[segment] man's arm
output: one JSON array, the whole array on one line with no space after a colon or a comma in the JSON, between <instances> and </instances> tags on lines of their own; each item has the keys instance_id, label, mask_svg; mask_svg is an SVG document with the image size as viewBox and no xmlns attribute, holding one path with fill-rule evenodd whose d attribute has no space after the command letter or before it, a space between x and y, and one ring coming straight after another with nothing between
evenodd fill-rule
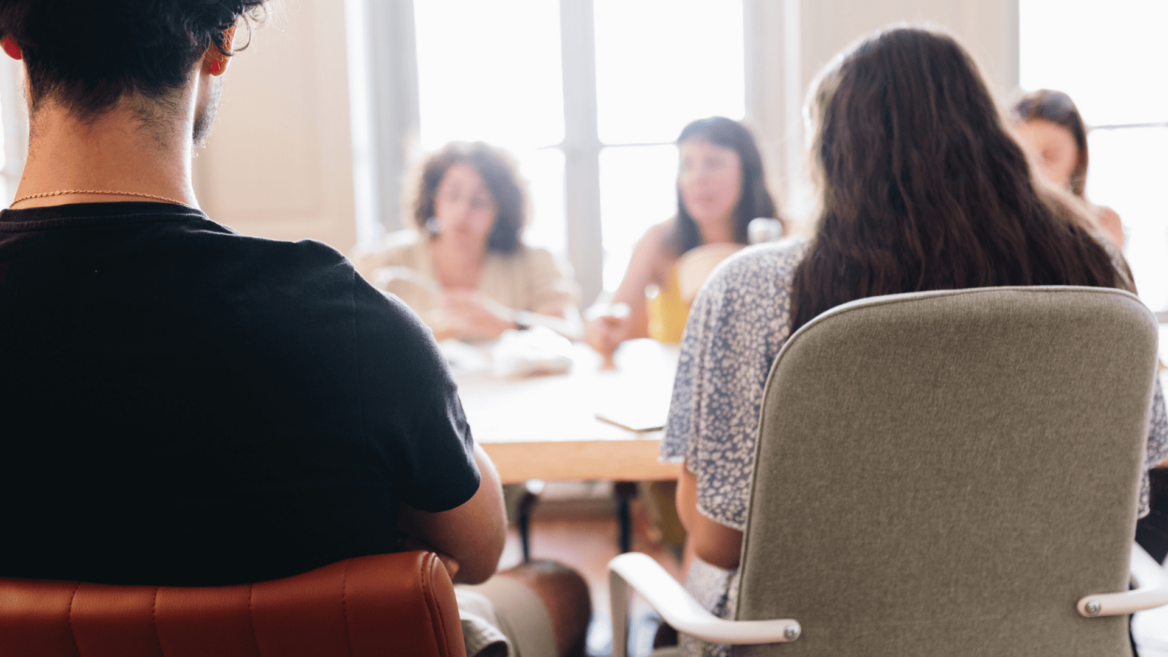
<instances>
[{"instance_id":1,"label":"man's arm","mask_svg":"<svg viewBox=\"0 0 1168 657\"><path fill-rule=\"evenodd\" d=\"M496 469L487 454L476 444L474 448L475 459L481 476L479 488L470 500L451 510L435 513L421 511L402 503L399 514L399 528L407 534L443 555L453 580L457 583L477 584L487 580L496 570L505 542L507 525L501 485ZM456 564L451 568L450 559Z\"/></svg>"}]
</instances>

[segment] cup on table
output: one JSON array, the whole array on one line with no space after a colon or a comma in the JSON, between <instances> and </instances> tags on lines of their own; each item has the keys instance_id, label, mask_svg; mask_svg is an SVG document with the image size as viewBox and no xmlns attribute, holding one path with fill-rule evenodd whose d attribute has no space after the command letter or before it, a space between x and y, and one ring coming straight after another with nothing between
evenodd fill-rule
<instances>
[{"instance_id":1,"label":"cup on table","mask_svg":"<svg viewBox=\"0 0 1168 657\"><path fill-rule=\"evenodd\" d=\"M748 225L748 240L751 245L767 242L779 241L783 236L783 227L781 221L774 218L764 217L760 217L751 220Z\"/></svg>"}]
</instances>

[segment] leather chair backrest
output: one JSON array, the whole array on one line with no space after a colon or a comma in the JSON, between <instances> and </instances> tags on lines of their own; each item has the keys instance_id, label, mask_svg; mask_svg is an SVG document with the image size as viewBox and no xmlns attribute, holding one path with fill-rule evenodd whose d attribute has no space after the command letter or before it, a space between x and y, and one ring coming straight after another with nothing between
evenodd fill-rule
<instances>
[{"instance_id":1,"label":"leather chair backrest","mask_svg":"<svg viewBox=\"0 0 1168 657\"><path fill-rule=\"evenodd\" d=\"M353 558L289 578L246 585L214 587L122 586L56 581L0 579L0 656L5 657L350 657L398 655L448 657L466 655L453 587L444 567L432 552L409 552Z\"/></svg>"},{"instance_id":2,"label":"leather chair backrest","mask_svg":"<svg viewBox=\"0 0 1168 657\"><path fill-rule=\"evenodd\" d=\"M789 339L775 361L764 395L751 499L743 549L737 619L796 618L803 626L801 639L788 645L739 649L743 653L888 656L1023 655L1130 655L1125 617L1086 619L1077 614L1075 603L1085 594L1125 591L1156 364L1157 326L1154 316L1130 293L1068 286L947 291L878 297L847 304L815 318Z\"/></svg>"}]
</instances>

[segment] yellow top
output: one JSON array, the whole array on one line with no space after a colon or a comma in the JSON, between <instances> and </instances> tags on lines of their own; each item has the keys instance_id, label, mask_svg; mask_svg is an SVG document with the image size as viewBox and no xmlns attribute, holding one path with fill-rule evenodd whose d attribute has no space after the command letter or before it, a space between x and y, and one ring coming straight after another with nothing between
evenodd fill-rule
<instances>
[{"instance_id":1,"label":"yellow top","mask_svg":"<svg viewBox=\"0 0 1168 657\"><path fill-rule=\"evenodd\" d=\"M648 328L650 337L662 343L673 344L681 342L689 311L689 305L682 299L678 279L678 273L676 264L670 268L666 284L660 288L656 296L647 300L648 318Z\"/></svg>"}]
</instances>

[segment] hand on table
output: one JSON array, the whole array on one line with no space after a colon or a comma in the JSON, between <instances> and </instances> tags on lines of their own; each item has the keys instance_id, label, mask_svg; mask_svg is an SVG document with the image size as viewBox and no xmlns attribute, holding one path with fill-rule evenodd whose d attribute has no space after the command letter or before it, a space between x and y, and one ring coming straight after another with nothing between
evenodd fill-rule
<instances>
[{"instance_id":1,"label":"hand on table","mask_svg":"<svg viewBox=\"0 0 1168 657\"><path fill-rule=\"evenodd\" d=\"M448 330L456 337L463 339L495 339L505 331L516 327L513 311L475 290L453 289L443 293L443 302L448 322Z\"/></svg>"},{"instance_id":2,"label":"hand on table","mask_svg":"<svg viewBox=\"0 0 1168 657\"><path fill-rule=\"evenodd\" d=\"M613 367L613 355L618 347L629 335L632 322L628 304L619 303L608 306L594 306L588 313L589 317L586 326L585 338L588 344L604 357L604 367Z\"/></svg>"}]
</instances>

